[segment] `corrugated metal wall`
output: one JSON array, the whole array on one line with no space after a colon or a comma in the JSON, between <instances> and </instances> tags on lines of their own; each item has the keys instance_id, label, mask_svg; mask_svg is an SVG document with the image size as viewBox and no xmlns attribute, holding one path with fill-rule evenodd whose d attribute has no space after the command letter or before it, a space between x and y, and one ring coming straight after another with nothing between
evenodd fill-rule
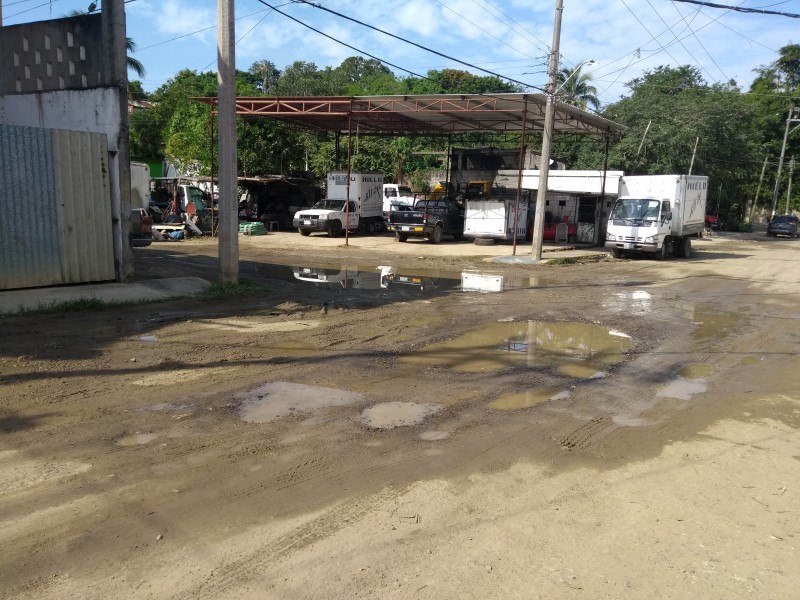
<instances>
[{"instance_id":1,"label":"corrugated metal wall","mask_svg":"<svg viewBox=\"0 0 800 600\"><path fill-rule=\"evenodd\" d=\"M62 284L93 282L115 279L107 142L103 134L0 125L0 290Z\"/></svg>"}]
</instances>

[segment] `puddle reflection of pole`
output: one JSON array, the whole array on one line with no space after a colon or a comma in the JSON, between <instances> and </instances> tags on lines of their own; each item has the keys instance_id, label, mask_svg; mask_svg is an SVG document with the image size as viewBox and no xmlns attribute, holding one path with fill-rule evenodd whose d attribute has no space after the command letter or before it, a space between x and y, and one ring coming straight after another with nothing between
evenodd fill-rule
<instances>
[{"instance_id":1,"label":"puddle reflection of pole","mask_svg":"<svg viewBox=\"0 0 800 600\"><path fill-rule=\"evenodd\" d=\"M538 327L538 322L530 320L528 322L528 334L527 357L527 366L534 366L536 357L536 343Z\"/></svg>"}]
</instances>

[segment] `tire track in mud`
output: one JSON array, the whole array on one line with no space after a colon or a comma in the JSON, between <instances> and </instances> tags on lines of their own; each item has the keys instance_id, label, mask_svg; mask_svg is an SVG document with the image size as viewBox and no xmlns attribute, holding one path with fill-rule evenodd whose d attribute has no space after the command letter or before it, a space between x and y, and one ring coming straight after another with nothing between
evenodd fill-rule
<instances>
[{"instance_id":1,"label":"tire track in mud","mask_svg":"<svg viewBox=\"0 0 800 600\"><path fill-rule=\"evenodd\" d=\"M386 487L379 492L361 497L327 511L323 514L255 550L249 551L244 558L222 566L211 572L204 582L191 589L172 597L177 600L188 600L215 599L238 585L248 581L260 573L273 562L309 546L347 527L370 513L387 508L390 502L406 489Z\"/></svg>"}]
</instances>

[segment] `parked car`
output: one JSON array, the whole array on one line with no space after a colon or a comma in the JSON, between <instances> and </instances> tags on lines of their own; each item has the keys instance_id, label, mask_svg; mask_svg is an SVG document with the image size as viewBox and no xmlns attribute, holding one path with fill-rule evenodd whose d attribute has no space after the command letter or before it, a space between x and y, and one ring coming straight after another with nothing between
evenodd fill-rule
<instances>
[{"instance_id":1,"label":"parked car","mask_svg":"<svg viewBox=\"0 0 800 600\"><path fill-rule=\"evenodd\" d=\"M800 237L798 230L798 217L794 215L777 215L768 223L767 230L767 236L773 236L784 235L795 238Z\"/></svg>"},{"instance_id":2,"label":"parked car","mask_svg":"<svg viewBox=\"0 0 800 600\"><path fill-rule=\"evenodd\" d=\"M717 230L721 229L721 222L719 218L715 216L711 215L705 215L705 228L712 230Z\"/></svg>"},{"instance_id":3,"label":"parked car","mask_svg":"<svg viewBox=\"0 0 800 600\"><path fill-rule=\"evenodd\" d=\"M131 224L130 239L132 247L143 247L152 244L152 231L153 219L146 209L142 208L133 208L131 211Z\"/></svg>"}]
</instances>

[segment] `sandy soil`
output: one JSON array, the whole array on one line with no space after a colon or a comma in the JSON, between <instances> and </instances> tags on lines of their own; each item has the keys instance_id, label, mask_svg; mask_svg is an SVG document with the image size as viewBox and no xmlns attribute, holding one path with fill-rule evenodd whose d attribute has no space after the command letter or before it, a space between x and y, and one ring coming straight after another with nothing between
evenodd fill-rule
<instances>
[{"instance_id":1,"label":"sandy soil","mask_svg":"<svg viewBox=\"0 0 800 600\"><path fill-rule=\"evenodd\" d=\"M0 317L0 598L336 598L797 598L800 587L800 368L800 241L730 234L699 240L689 261L584 259L574 264L509 265L486 262L486 256L510 254L510 247L393 242L389 237L341 239L275 234L240 239L242 277L255 285L243 294L121 307L94 312ZM217 276L216 247L210 239L153 245L136 251L138 277Z\"/></svg>"}]
</instances>

